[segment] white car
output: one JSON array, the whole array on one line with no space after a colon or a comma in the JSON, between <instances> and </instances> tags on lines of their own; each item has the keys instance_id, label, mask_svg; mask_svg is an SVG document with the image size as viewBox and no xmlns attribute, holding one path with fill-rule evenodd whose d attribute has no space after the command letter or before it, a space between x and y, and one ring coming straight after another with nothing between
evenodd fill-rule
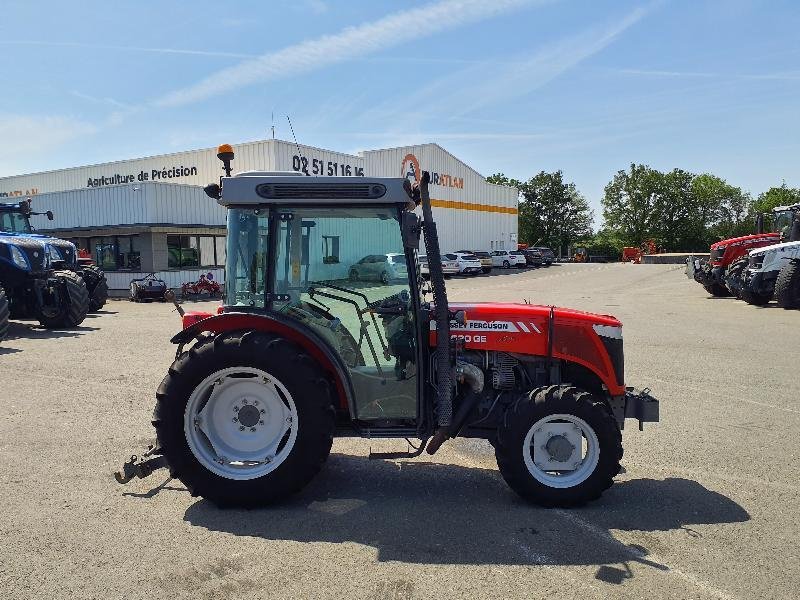
<instances>
[{"instance_id":1,"label":"white car","mask_svg":"<svg viewBox=\"0 0 800 600\"><path fill-rule=\"evenodd\" d=\"M518 254L511 251L503 250L496 250L491 253L493 266L505 268L510 268L513 266L517 266L522 267L526 266L526 259L523 253L519 252Z\"/></svg>"},{"instance_id":2,"label":"white car","mask_svg":"<svg viewBox=\"0 0 800 600\"><path fill-rule=\"evenodd\" d=\"M444 260L454 261L458 264L459 273L464 274L475 274L482 273L482 265L479 258L471 254L465 253L448 253L443 255Z\"/></svg>"},{"instance_id":3,"label":"white car","mask_svg":"<svg viewBox=\"0 0 800 600\"><path fill-rule=\"evenodd\" d=\"M442 256L442 268L444 276L447 277L459 273L459 266L457 261L453 260L449 260ZM427 256L418 256L418 258L420 265L420 273L425 278L430 278L429 264Z\"/></svg>"}]
</instances>

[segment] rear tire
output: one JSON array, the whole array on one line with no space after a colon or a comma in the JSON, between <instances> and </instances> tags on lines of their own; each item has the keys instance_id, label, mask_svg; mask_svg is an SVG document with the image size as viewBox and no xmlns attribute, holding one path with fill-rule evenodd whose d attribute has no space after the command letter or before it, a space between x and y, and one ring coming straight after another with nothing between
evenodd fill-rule
<instances>
[{"instance_id":1,"label":"rear tire","mask_svg":"<svg viewBox=\"0 0 800 600\"><path fill-rule=\"evenodd\" d=\"M108 298L108 284L104 273L100 268L95 265L87 265L83 267L82 275L86 285L89 295L89 312L95 312L101 309L105 304Z\"/></svg>"},{"instance_id":2,"label":"rear tire","mask_svg":"<svg viewBox=\"0 0 800 600\"><path fill-rule=\"evenodd\" d=\"M170 468L171 476L180 478L193 496L202 496L220 507L258 507L279 501L302 489L318 472L330 453L335 423L331 385L319 364L299 347L276 335L255 331L241 331L222 334L197 344L173 363L157 392L157 402L153 419L159 444ZM273 440L279 440L269 461L263 459L257 464L247 457L253 446L249 438L237 437L239 424L249 427L254 421L246 422L244 412L257 404L247 399L258 399L261 388L276 390L271 405L268 398L257 406L268 410L261 429L253 434L256 444L272 429ZM209 393L205 404L214 401L213 409L199 421L194 421L195 430L204 427L201 423L213 420L214 433L204 434L213 455L215 451L211 439L222 440L228 457L211 460L201 448L190 448L192 409L203 396L205 383L210 381L212 391L217 385L234 387L232 392ZM281 402L298 417L286 420L288 431L275 433L273 428L285 421ZM238 382L244 382L243 392L236 392ZM216 416L218 410L226 412L219 420ZM267 380L252 371L268 375ZM217 373L233 373L217 378ZM273 408L279 395L278 408Z\"/></svg>"},{"instance_id":3,"label":"rear tire","mask_svg":"<svg viewBox=\"0 0 800 600\"><path fill-rule=\"evenodd\" d=\"M751 305L760 306L768 304L771 299L771 296L757 293L745 288L743 288L741 292L741 299Z\"/></svg>"},{"instance_id":4,"label":"rear tire","mask_svg":"<svg viewBox=\"0 0 800 600\"><path fill-rule=\"evenodd\" d=\"M507 412L499 429L495 453L500 473L512 489L528 501L547 507L564 507L577 506L597 498L612 485L614 476L618 474L623 453L620 430L607 405L581 389L567 385L540 387L522 394ZM570 443L565 449L566 438L560 434L547 438L547 446L555 437L562 447L557 449L558 459L536 437L549 435L543 428L572 428L580 433L580 445L586 445L586 456L575 454L576 447ZM549 468L541 460L561 461L571 469L558 471ZM539 443L541 450L532 446Z\"/></svg>"},{"instance_id":5,"label":"rear tire","mask_svg":"<svg viewBox=\"0 0 800 600\"><path fill-rule=\"evenodd\" d=\"M10 312L8 299L2 286L0 286L0 341L4 340L8 333Z\"/></svg>"},{"instance_id":6,"label":"rear tire","mask_svg":"<svg viewBox=\"0 0 800 600\"><path fill-rule=\"evenodd\" d=\"M800 309L800 260L794 258L788 264L784 265L779 273L775 286L775 299L778 305L785 309Z\"/></svg>"},{"instance_id":7,"label":"rear tire","mask_svg":"<svg viewBox=\"0 0 800 600\"><path fill-rule=\"evenodd\" d=\"M715 297L730 297L731 295L730 291L723 285L718 283L711 284L702 286L711 295Z\"/></svg>"},{"instance_id":8,"label":"rear tire","mask_svg":"<svg viewBox=\"0 0 800 600\"><path fill-rule=\"evenodd\" d=\"M349 273L349 279L352 281L358 281L359 279L359 275L357 270L355 269L351 269Z\"/></svg>"},{"instance_id":9,"label":"rear tire","mask_svg":"<svg viewBox=\"0 0 800 600\"><path fill-rule=\"evenodd\" d=\"M740 299L743 283L743 275L750 260L746 257L735 260L727 269L725 275L725 285L729 292L735 297Z\"/></svg>"},{"instance_id":10,"label":"rear tire","mask_svg":"<svg viewBox=\"0 0 800 600\"><path fill-rule=\"evenodd\" d=\"M48 329L71 328L76 327L82 323L89 311L89 295L85 283L82 278L72 271L55 271L52 277L58 280L58 305L46 311L40 306L37 310L37 317L41 325Z\"/></svg>"}]
</instances>

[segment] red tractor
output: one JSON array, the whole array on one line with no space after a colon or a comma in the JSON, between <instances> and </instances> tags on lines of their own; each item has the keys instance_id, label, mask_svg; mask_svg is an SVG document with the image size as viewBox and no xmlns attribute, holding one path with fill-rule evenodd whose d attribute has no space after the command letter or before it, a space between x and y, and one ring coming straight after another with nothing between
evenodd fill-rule
<instances>
[{"instance_id":1,"label":"red tractor","mask_svg":"<svg viewBox=\"0 0 800 600\"><path fill-rule=\"evenodd\" d=\"M158 444L114 474L121 484L165 466L194 494L223 507L255 507L278 501L303 488L323 466L335 436L421 440L411 451L371 454L371 458L400 459L435 453L444 442L457 436L487 439L494 447L500 472L515 492L543 506L574 506L598 498L621 470L622 430L627 417L643 423L658 421L658 401L648 393L624 386L622 324L614 317L549 306L491 303L448 303L436 230L432 217L427 172L414 184L403 178L301 177L290 174L246 173L230 176L231 147L219 148L226 176L205 191L229 210L225 305L217 313L185 313L183 330L171 339L177 346L176 358L157 391L153 420ZM350 281L347 269L362 256L391 254L404 255L408 277L390 281ZM422 279L416 254L423 232L431 282ZM412 210L421 202L423 220Z\"/></svg>"},{"instance_id":2,"label":"red tractor","mask_svg":"<svg viewBox=\"0 0 800 600\"><path fill-rule=\"evenodd\" d=\"M214 280L213 272L206 274L201 274L197 282L186 282L182 284L181 291L182 298L186 299L191 296L199 296L205 294L213 298L222 296L222 289L219 283Z\"/></svg>"},{"instance_id":3,"label":"red tractor","mask_svg":"<svg viewBox=\"0 0 800 600\"><path fill-rule=\"evenodd\" d=\"M716 242L710 246L709 261L704 261L693 256L688 256L686 273L688 277L693 279L702 285L708 293L715 297L740 296L742 285L742 276L748 266L748 254L750 250L779 243L781 235L779 231L773 232L764 232L763 215L759 214L756 220L756 234L727 239Z\"/></svg>"}]
</instances>

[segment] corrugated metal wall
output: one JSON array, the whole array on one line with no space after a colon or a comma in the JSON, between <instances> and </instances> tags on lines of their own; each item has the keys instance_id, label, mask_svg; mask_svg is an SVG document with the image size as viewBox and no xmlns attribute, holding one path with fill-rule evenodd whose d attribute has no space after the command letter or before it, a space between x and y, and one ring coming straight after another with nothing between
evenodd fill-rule
<instances>
[{"instance_id":1,"label":"corrugated metal wall","mask_svg":"<svg viewBox=\"0 0 800 600\"><path fill-rule=\"evenodd\" d=\"M475 250L489 250L495 248L516 249L518 217L518 191L514 188L488 184L483 176L436 144L421 145L364 152L367 174L382 176L409 176L413 164L415 170L424 170L431 173L432 183L430 187L434 216L437 223L441 249L447 251L464 249Z\"/></svg>"},{"instance_id":2,"label":"corrugated metal wall","mask_svg":"<svg viewBox=\"0 0 800 600\"><path fill-rule=\"evenodd\" d=\"M53 210L55 220L50 222L43 215L31 217L32 224L38 229L71 229L125 225L150 224L199 225L225 225L226 210L205 194L200 187L186 185L154 183L144 183L41 194L35 197L33 204L35 211Z\"/></svg>"},{"instance_id":3,"label":"corrugated metal wall","mask_svg":"<svg viewBox=\"0 0 800 600\"><path fill-rule=\"evenodd\" d=\"M222 172L215 148L206 149L29 175L0 178L0 202L4 195L31 195L38 192L33 201L35 211L50 209L56 213L56 221L50 224L40 217L35 219L36 226L44 229L156 223L211 225L224 224L224 211L202 193L200 187L216 180ZM430 144L365 152L357 156L310 147L279 140L263 140L235 145L234 171L263 170L298 171L313 175L360 174L391 177L406 176L413 161L405 160L411 154L421 170L428 170L434 177L431 190L442 250L516 248L517 234L517 191L512 188L487 184L481 175L436 144ZM87 187L90 179L117 180L117 175L132 181L124 185L112 184Z\"/></svg>"}]
</instances>

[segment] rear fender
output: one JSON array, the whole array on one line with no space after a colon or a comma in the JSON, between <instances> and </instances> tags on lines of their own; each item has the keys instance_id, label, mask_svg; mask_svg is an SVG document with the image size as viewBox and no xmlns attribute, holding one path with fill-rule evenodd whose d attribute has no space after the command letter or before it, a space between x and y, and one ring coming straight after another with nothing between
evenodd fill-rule
<instances>
[{"instance_id":1,"label":"rear fender","mask_svg":"<svg viewBox=\"0 0 800 600\"><path fill-rule=\"evenodd\" d=\"M321 365L335 381L339 403L338 408L349 412L351 419L355 419L355 411L353 393L347 373L347 368L330 345L313 331L301 323L275 315L268 315L248 313L227 312L199 320L189 325L170 340L175 344L185 344L205 332L216 334L240 330L252 330L278 334L301 347Z\"/></svg>"}]
</instances>

